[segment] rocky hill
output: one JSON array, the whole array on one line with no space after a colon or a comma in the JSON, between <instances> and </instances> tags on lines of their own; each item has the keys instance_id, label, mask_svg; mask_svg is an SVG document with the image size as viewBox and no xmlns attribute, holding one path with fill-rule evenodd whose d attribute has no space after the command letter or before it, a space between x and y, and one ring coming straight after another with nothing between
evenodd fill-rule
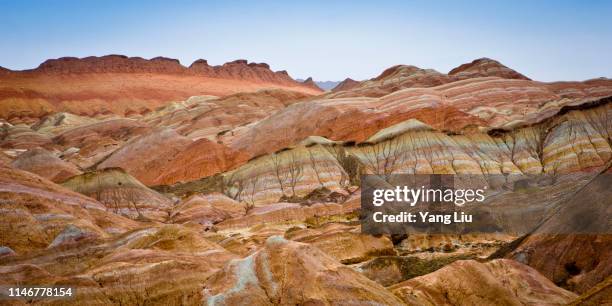
<instances>
[{"instance_id":1,"label":"rocky hill","mask_svg":"<svg viewBox=\"0 0 612 306\"><path fill-rule=\"evenodd\" d=\"M354 80L350 78L348 78L338 83L336 86L331 89L332 92L343 91L349 90L353 88L358 86L360 82Z\"/></svg>"},{"instance_id":2,"label":"rocky hill","mask_svg":"<svg viewBox=\"0 0 612 306\"><path fill-rule=\"evenodd\" d=\"M612 79L547 83L534 81L492 59L478 59L445 73L399 64L362 83L348 79L328 93L290 79L285 72L272 72L266 64L254 64L241 60L214 67L199 59L187 68L174 59L108 56L51 60L30 71L0 70L0 211L0 286L67 285L78 288L71 300L31 300L22 303L211 305L258 304L402 305L449 304L559 305L571 303L604 303L610 295L610 257L609 178L612 155ZM485 216L486 231L475 233L423 233L370 235L361 231L361 175L375 175L381 183L390 184L392 174L470 174L492 192L484 207L466 207L477 216ZM587 233L563 232L569 225L578 227Z\"/></svg>"},{"instance_id":3,"label":"rocky hill","mask_svg":"<svg viewBox=\"0 0 612 306\"><path fill-rule=\"evenodd\" d=\"M282 89L310 94L318 94L323 92L316 87L304 85L292 79L286 71L273 72L266 63L249 63L245 60L238 60L218 66L211 66L204 60L197 60L188 67L182 66L178 60L160 57L147 60L142 58L117 55L110 55L101 57L65 58L47 60L36 69L21 71L4 70L0 75L0 117L15 123L22 122L34 122L46 115L58 112L67 112L78 115L93 116L106 116L113 115L126 116L141 115L149 112L172 101L184 100L191 96L204 95L223 96L240 92L251 92L263 89Z\"/></svg>"}]
</instances>

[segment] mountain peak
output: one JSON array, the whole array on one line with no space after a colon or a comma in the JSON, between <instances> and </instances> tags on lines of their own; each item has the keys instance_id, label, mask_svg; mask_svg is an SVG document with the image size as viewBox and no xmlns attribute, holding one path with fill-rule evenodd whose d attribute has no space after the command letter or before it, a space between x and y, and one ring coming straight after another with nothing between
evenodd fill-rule
<instances>
[{"instance_id":1,"label":"mountain peak","mask_svg":"<svg viewBox=\"0 0 612 306\"><path fill-rule=\"evenodd\" d=\"M321 89L316 83L313 79L312 77L308 77L307 79L302 82L302 84L303 84L311 88L312 88L316 89L321 90Z\"/></svg>"},{"instance_id":2,"label":"mountain peak","mask_svg":"<svg viewBox=\"0 0 612 306\"><path fill-rule=\"evenodd\" d=\"M530 79L516 71L502 64L498 61L490 58L483 57L468 63L463 64L451 70L448 74L458 79L464 79L478 77L488 77L492 76L510 79L517 79L530 80Z\"/></svg>"},{"instance_id":3,"label":"mountain peak","mask_svg":"<svg viewBox=\"0 0 612 306\"><path fill-rule=\"evenodd\" d=\"M357 86L361 83L350 78L347 78L341 82L330 91L335 92L347 90L357 87Z\"/></svg>"}]
</instances>

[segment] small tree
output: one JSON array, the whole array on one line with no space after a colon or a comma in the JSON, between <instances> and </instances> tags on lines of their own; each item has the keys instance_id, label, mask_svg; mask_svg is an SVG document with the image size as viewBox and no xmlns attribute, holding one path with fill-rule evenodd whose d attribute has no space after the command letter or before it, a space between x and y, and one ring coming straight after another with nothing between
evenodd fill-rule
<instances>
[{"instance_id":1,"label":"small tree","mask_svg":"<svg viewBox=\"0 0 612 306\"><path fill-rule=\"evenodd\" d=\"M280 187L281 191L282 194L285 195L285 182L287 181L289 173L283 169L282 166L282 160L279 153L275 153L270 156L270 163L274 170L275 177Z\"/></svg>"},{"instance_id":2,"label":"small tree","mask_svg":"<svg viewBox=\"0 0 612 306\"><path fill-rule=\"evenodd\" d=\"M223 186L223 190L226 195L234 200L239 201L241 200L241 195L245 187L243 181L238 178L237 170L229 174L224 180Z\"/></svg>"},{"instance_id":3,"label":"small tree","mask_svg":"<svg viewBox=\"0 0 612 306\"><path fill-rule=\"evenodd\" d=\"M608 145L612 147L612 119L610 113L612 111L612 107L608 103L607 105L585 112L585 115L589 124L595 128L606 141L607 141Z\"/></svg>"},{"instance_id":4,"label":"small tree","mask_svg":"<svg viewBox=\"0 0 612 306\"><path fill-rule=\"evenodd\" d=\"M249 188L247 189L248 193L244 200L245 204L245 213L247 213L252 209L255 207L255 196L258 190L258 184L260 179L260 175L259 174L249 180Z\"/></svg>"},{"instance_id":5,"label":"small tree","mask_svg":"<svg viewBox=\"0 0 612 306\"><path fill-rule=\"evenodd\" d=\"M363 160L367 168L374 174L382 177L387 181L391 175L398 170L399 166L404 162L404 151L405 143L396 137L376 144L363 145L360 149Z\"/></svg>"},{"instance_id":6,"label":"small tree","mask_svg":"<svg viewBox=\"0 0 612 306\"><path fill-rule=\"evenodd\" d=\"M324 183L323 183L319 173L319 171L317 168L317 162L315 154L315 149L313 148L309 148L311 149L307 149L308 155L309 155L309 159L311 164L311 168L312 168L316 176L317 180L321 187L324 187Z\"/></svg>"},{"instance_id":7,"label":"small tree","mask_svg":"<svg viewBox=\"0 0 612 306\"><path fill-rule=\"evenodd\" d=\"M289 162L287 170L289 177L289 182L292 192L292 196L296 196L295 189L296 186L303 176L303 164L300 162L299 157L295 151L291 151L289 155Z\"/></svg>"},{"instance_id":8,"label":"small tree","mask_svg":"<svg viewBox=\"0 0 612 306\"><path fill-rule=\"evenodd\" d=\"M355 162L355 158L347 154L347 153L343 146L339 145L327 145L323 147L327 150L326 151L336 160L332 164L333 167L337 169L340 173L340 178L339 185L346 189L346 188L352 184L358 185L359 174L359 165Z\"/></svg>"}]
</instances>

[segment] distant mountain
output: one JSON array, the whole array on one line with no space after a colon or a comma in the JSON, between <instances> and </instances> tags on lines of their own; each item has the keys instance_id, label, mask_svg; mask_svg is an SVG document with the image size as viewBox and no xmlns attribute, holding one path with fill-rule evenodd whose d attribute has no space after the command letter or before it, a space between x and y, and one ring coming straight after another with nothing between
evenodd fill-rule
<instances>
[{"instance_id":1,"label":"distant mountain","mask_svg":"<svg viewBox=\"0 0 612 306\"><path fill-rule=\"evenodd\" d=\"M327 91L329 91L336 87L336 86L342 82L339 81L314 81L315 84L321 89ZM300 82L305 83L306 80L300 79L296 79L296 81Z\"/></svg>"},{"instance_id":2,"label":"distant mountain","mask_svg":"<svg viewBox=\"0 0 612 306\"><path fill-rule=\"evenodd\" d=\"M252 92L262 89L279 89L315 95L322 93L321 89L293 80L286 71L273 71L267 63L251 63L246 60L237 60L216 66L209 65L207 61L202 59L197 60L187 67L175 59L160 57L149 59L119 55L109 55L100 57L92 56L83 58L67 57L47 60L33 70L13 71L0 66L0 118L10 119L14 122L34 122L48 114L63 111L78 115L116 114L122 116L135 113L145 114L172 101L181 101L193 96L208 95L225 96L239 92Z\"/></svg>"},{"instance_id":3,"label":"distant mountain","mask_svg":"<svg viewBox=\"0 0 612 306\"><path fill-rule=\"evenodd\" d=\"M348 90L356 87L360 85L360 82L354 80L350 78L348 78L343 81L338 83L337 84L337 85L332 88L331 91L334 92Z\"/></svg>"}]
</instances>

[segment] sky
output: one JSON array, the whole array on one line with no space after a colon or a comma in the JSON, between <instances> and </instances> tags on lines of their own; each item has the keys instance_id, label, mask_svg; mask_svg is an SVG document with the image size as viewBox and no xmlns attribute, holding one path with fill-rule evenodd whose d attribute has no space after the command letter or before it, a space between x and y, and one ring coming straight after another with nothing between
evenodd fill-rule
<instances>
[{"instance_id":1,"label":"sky","mask_svg":"<svg viewBox=\"0 0 612 306\"><path fill-rule=\"evenodd\" d=\"M612 77L612 1L357 1L94 1L28 1L0 0L0 66L16 70L35 68L46 59L67 56L84 57L94 55L120 54L148 58L162 56L179 59L186 67L199 58L207 59L210 65L218 65L237 59L268 63L273 70L287 70L294 79L312 76L315 80L342 80L347 77L359 80L375 77L388 67L398 64L409 64L424 68L432 68L444 73L461 64L482 57L493 58L533 79L544 81L581 80L599 77Z\"/></svg>"}]
</instances>

